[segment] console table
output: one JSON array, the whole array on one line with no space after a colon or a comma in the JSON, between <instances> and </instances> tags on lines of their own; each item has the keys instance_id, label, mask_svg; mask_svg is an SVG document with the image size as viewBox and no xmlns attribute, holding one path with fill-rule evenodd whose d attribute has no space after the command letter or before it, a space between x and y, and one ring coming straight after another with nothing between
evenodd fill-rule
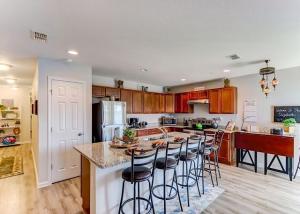
<instances>
[{"instance_id":1,"label":"console table","mask_svg":"<svg viewBox=\"0 0 300 214\"><path fill-rule=\"evenodd\" d=\"M283 173L288 174L290 181L292 181L293 171L294 146L294 136L284 136L262 133L240 132L236 132L235 135L236 160L236 166L238 167L240 162L241 163L253 166L256 173L257 171L257 152L261 152L264 153L264 174L267 174L267 170L270 170ZM280 169L271 168L275 160L279 161ZM280 156L286 156L286 166L284 167L279 157ZM268 162L268 154L274 155L269 164ZM245 162L244 159L248 155L251 162ZM249 151L254 151L254 159L252 156Z\"/></svg>"}]
</instances>

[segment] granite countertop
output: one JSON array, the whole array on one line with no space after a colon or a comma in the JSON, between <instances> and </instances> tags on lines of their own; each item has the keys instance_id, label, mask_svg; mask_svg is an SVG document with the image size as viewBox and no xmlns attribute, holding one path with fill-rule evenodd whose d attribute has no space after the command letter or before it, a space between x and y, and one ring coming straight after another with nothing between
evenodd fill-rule
<instances>
[{"instance_id":1,"label":"granite countertop","mask_svg":"<svg viewBox=\"0 0 300 214\"><path fill-rule=\"evenodd\" d=\"M252 134L269 135L274 136L289 137L293 137L293 139L296 135L295 134L291 134L285 133L282 135L278 135L265 132L256 132L242 131L236 131L236 132L248 134Z\"/></svg>"},{"instance_id":2,"label":"granite countertop","mask_svg":"<svg viewBox=\"0 0 300 214\"><path fill-rule=\"evenodd\" d=\"M88 159L100 168L107 168L115 166L124 163L128 162L131 160L131 156L125 154L125 149L111 148L109 144L110 142L109 140L108 142L90 143L73 146L82 155ZM181 137L186 139L186 138L190 136L190 134L178 132L169 132L168 135L172 137L170 137L165 139L170 141L174 140L174 137ZM153 141L149 141L145 143L147 143L151 144L152 142ZM145 137L139 137L142 139L148 136L143 136ZM157 134L157 136L161 136L161 134ZM151 135L152 138L156 135Z\"/></svg>"},{"instance_id":3,"label":"granite countertop","mask_svg":"<svg viewBox=\"0 0 300 214\"><path fill-rule=\"evenodd\" d=\"M167 127L174 128L188 128L191 126L177 125L148 125L148 126L141 128L132 128L137 131L138 130L145 130L149 129L162 128L169 128Z\"/></svg>"},{"instance_id":4,"label":"granite countertop","mask_svg":"<svg viewBox=\"0 0 300 214\"><path fill-rule=\"evenodd\" d=\"M223 129L216 129L210 128L208 129L204 129L204 131L208 131L217 132L219 130L221 130L225 132L226 133L231 134L237 132L235 130L231 131Z\"/></svg>"}]
</instances>

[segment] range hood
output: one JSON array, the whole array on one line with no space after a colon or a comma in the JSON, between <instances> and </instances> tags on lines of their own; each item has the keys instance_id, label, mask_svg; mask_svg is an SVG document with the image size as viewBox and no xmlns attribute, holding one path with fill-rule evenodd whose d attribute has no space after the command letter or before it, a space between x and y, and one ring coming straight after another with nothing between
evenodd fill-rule
<instances>
[{"instance_id":1,"label":"range hood","mask_svg":"<svg viewBox=\"0 0 300 214\"><path fill-rule=\"evenodd\" d=\"M189 99L188 104L208 104L209 103L209 99L198 99L196 100L190 100Z\"/></svg>"}]
</instances>

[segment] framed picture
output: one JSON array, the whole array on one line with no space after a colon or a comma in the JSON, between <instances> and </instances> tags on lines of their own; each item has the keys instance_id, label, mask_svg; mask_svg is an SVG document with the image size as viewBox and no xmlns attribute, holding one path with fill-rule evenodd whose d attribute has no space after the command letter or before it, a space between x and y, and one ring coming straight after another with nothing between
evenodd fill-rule
<instances>
[{"instance_id":1,"label":"framed picture","mask_svg":"<svg viewBox=\"0 0 300 214\"><path fill-rule=\"evenodd\" d=\"M225 130L229 131L233 131L235 126L235 122L231 121L229 121L226 126L225 129Z\"/></svg>"}]
</instances>

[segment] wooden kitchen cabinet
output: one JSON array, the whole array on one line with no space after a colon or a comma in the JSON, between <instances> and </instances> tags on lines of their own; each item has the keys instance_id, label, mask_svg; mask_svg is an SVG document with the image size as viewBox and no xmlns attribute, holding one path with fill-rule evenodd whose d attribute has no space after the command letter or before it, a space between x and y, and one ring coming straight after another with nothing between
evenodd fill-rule
<instances>
[{"instance_id":1,"label":"wooden kitchen cabinet","mask_svg":"<svg viewBox=\"0 0 300 214\"><path fill-rule=\"evenodd\" d=\"M92 86L92 96L95 97L105 97L105 87L99 86Z\"/></svg>"},{"instance_id":2,"label":"wooden kitchen cabinet","mask_svg":"<svg viewBox=\"0 0 300 214\"><path fill-rule=\"evenodd\" d=\"M120 100L124 102L126 102L126 112L129 114L133 113L133 94L131 90L121 89L121 98Z\"/></svg>"},{"instance_id":3,"label":"wooden kitchen cabinet","mask_svg":"<svg viewBox=\"0 0 300 214\"><path fill-rule=\"evenodd\" d=\"M195 106L188 104L190 93L188 92L183 92L185 93L180 93L175 95L175 101L176 105L175 110L176 113L192 113L193 111L193 107Z\"/></svg>"},{"instance_id":4,"label":"wooden kitchen cabinet","mask_svg":"<svg viewBox=\"0 0 300 214\"><path fill-rule=\"evenodd\" d=\"M132 113L143 113L143 92L141 91L132 91Z\"/></svg>"},{"instance_id":5,"label":"wooden kitchen cabinet","mask_svg":"<svg viewBox=\"0 0 300 214\"><path fill-rule=\"evenodd\" d=\"M150 113L160 113L160 94L156 93L151 93L152 99L152 112Z\"/></svg>"},{"instance_id":6,"label":"wooden kitchen cabinet","mask_svg":"<svg viewBox=\"0 0 300 214\"><path fill-rule=\"evenodd\" d=\"M207 90L203 90L199 91L191 91L190 94L190 98L188 99L193 100L206 99L208 98L208 94Z\"/></svg>"},{"instance_id":7,"label":"wooden kitchen cabinet","mask_svg":"<svg viewBox=\"0 0 300 214\"><path fill-rule=\"evenodd\" d=\"M120 89L118 88L114 88L106 87L105 90L105 96L109 97L114 96L116 100L117 99L120 99Z\"/></svg>"},{"instance_id":8,"label":"wooden kitchen cabinet","mask_svg":"<svg viewBox=\"0 0 300 214\"><path fill-rule=\"evenodd\" d=\"M174 94L165 94L165 113L175 113L175 98Z\"/></svg>"},{"instance_id":9,"label":"wooden kitchen cabinet","mask_svg":"<svg viewBox=\"0 0 300 214\"><path fill-rule=\"evenodd\" d=\"M144 92L143 97L143 109L144 111L142 112L147 113L151 113L153 112L152 105L152 100L153 98L152 93L146 92Z\"/></svg>"},{"instance_id":10,"label":"wooden kitchen cabinet","mask_svg":"<svg viewBox=\"0 0 300 214\"><path fill-rule=\"evenodd\" d=\"M166 111L166 107L165 98L166 98L164 94L159 94L159 113L165 113Z\"/></svg>"},{"instance_id":11,"label":"wooden kitchen cabinet","mask_svg":"<svg viewBox=\"0 0 300 214\"><path fill-rule=\"evenodd\" d=\"M212 89L210 90L209 91L209 113L212 114L220 114L221 112L221 89Z\"/></svg>"},{"instance_id":12,"label":"wooden kitchen cabinet","mask_svg":"<svg viewBox=\"0 0 300 214\"><path fill-rule=\"evenodd\" d=\"M229 87L221 89L221 112L224 114L236 114L237 112L237 88L233 87Z\"/></svg>"},{"instance_id":13,"label":"wooden kitchen cabinet","mask_svg":"<svg viewBox=\"0 0 300 214\"><path fill-rule=\"evenodd\" d=\"M210 104L209 109L209 113L214 114L236 114L237 112L237 88L233 87L230 87L226 88L222 88L209 90L209 102Z\"/></svg>"}]
</instances>

